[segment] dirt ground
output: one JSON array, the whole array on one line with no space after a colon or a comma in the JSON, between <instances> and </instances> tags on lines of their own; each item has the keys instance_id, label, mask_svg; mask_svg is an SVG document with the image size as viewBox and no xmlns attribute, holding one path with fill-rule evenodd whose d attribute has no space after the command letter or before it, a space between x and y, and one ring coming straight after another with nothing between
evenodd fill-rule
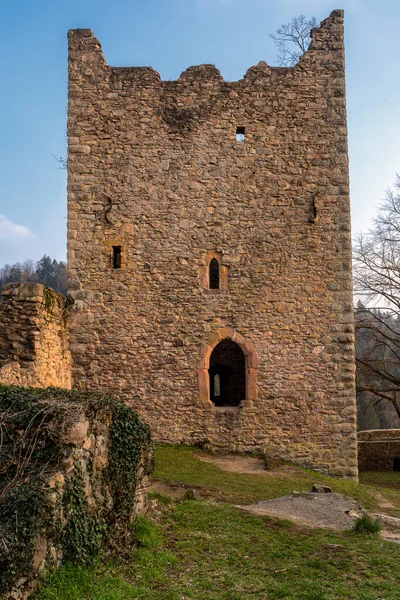
<instances>
[{"instance_id":1,"label":"dirt ground","mask_svg":"<svg viewBox=\"0 0 400 600\"><path fill-rule=\"evenodd\" d=\"M232 472L269 476L276 476L279 470L279 477L289 476L296 473L296 468L289 465L279 465L279 469L265 470L265 461L261 458L236 455L212 456L196 455L197 458L202 461L214 464L222 470Z\"/></svg>"}]
</instances>

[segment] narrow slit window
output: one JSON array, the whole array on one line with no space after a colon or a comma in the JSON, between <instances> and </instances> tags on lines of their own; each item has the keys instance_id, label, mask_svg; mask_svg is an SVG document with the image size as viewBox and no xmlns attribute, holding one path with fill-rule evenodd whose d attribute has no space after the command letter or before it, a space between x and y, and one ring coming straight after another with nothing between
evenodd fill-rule
<instances>
[{"instance_id":1,"label":"narrow slit window","mask_svg":"<svg viewBox=\"0 0 400 600\"><path fill-rule=\"evenodd\" d=\"M246 131L245 127L237 127L236 130L236 141L239 142L244 142L245 140L245 135Z\"/></svg>"},{"instance_id":2,"label":"narrow slit window","mask_svg":"<svg viewBox=\"0 0 400 600\"><path fill-rule=\"evenodd\" d=\"M114 269L118 269L121 268L121 256L122 252L121 250L121 246L113 246L113 248L112 265Z\"/></svg>"},{"instance_id":3,"label":"narrow slit window","mask_svg":"<svg viewBox=\"0 0 400 600\"><path fill-rule=\"evenodd\" d=\"M210 261L209 270L209 285L210 289L219 289L220 278L219 273L219 265L218 261L214 258Z\"/></svg>"},{"instance_id":4,"label":"narrow slit window","mask_svg":"<svg viewBox=\"0 0 400 600\"><path fill-rule=\"evenodd\" d=\"M311 213L308 220L310 223L314 223L317 221L318 217L318 212L319 196L319 192L317 191L312 197L311 209Z\"/></svg>"}]
</instances>

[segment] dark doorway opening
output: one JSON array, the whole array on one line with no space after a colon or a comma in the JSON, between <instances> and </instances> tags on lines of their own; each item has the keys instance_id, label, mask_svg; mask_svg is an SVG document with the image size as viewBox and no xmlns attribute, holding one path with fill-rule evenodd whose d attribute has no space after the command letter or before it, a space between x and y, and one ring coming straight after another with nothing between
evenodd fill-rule
<instances>
[{"instance_id":1,"label":"dark doorway opening","mask_svg":"<svg viewBox=\"0 0 400 600\"><path fill-rule=\"evenodd\" d=\"M210 388L210 398L216 406L238 406L242 400L246 399L246 379L245 356L240 346L231 340L227 339L220 342L211 353L209 366Z\"/></svg>"},{"instance_id":2,"label":"dark doorway opening","mask_svg":"<svg viewBox=\"0 0 400 600\"><path fill-rule=\"evenodd\" d=\"M393 460L393 471L395 471L399 472L400 470L400 457L394 457Z\"/></svg>"}]
</instances>

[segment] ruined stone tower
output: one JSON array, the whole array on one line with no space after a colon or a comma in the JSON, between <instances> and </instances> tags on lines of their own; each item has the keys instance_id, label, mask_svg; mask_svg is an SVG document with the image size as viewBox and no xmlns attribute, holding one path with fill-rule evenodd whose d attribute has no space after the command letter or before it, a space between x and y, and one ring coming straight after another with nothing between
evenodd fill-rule
<instances>
[{"instance_id":1,"label":"ruined stone tower","mask_svg":"<svg viewBox=\"0 0 400 600\"><path fill-rule=\"evenodd\" d=\"M262 62L248 70L242 81L225 82L214 65L191 66L175 81L163 81L153 68L117 68L106 65L100 44L89 29L69 31L68 269L70 291L77 303L70 333L74 386L115 390L144 415L158 440L189 443L206 441L215 447L237 450L263 449L268 454L340 475L356 477L356 439L348 163L344 69L343 12L337 9L312 32L312 45L294 68L273 68Z\"/></svg>"}]
</instances>

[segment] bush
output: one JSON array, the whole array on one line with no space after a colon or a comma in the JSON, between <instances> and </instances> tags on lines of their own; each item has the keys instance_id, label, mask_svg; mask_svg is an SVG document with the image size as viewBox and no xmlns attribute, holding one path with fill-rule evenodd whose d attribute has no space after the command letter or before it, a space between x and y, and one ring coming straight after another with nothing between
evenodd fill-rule
<instances>
[{"instance_id":1,"label":"bush","mask_svg":"<svg viewBox=\"0 0 400 600\"><path fill-rule=\"evenodd\" d=\"M357 519L353 527L353 530L359 533L371 533L375 534L379 533L381 529L381 525L377 519L373 519L367 515L363 515Z\"/></svg>"}]
</instances>

